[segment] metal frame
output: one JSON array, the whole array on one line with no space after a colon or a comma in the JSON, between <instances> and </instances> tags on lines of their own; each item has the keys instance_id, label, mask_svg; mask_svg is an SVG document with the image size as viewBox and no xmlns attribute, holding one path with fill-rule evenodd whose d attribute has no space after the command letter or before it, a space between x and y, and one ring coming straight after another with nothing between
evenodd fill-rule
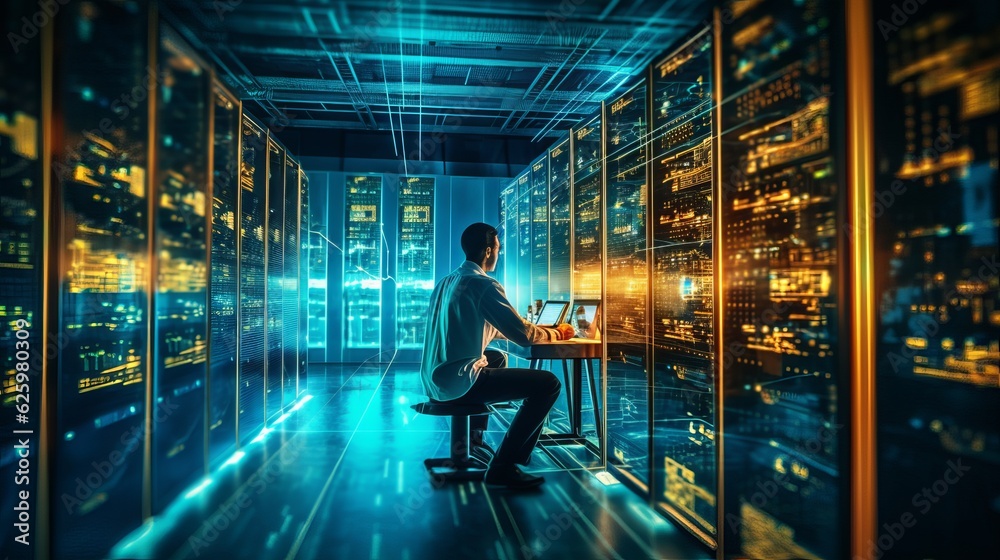
<instances>
[{"instance_id":1,"label":"metal frame","mask_svg":"<svg viewBox=\"0 0 1000 560\"><path fill-rule=\"evenodd\" d=\"M57 294L59 285L58 266L53 266L53 255L58 254L59 230L53 215L61 196L53 186L52 168L54 81L54 25L45 25L41 31L41 127L42 194L42 276L40 325L42 347L47 348L58 321L58 297L50 298L50 294ZM40 353L42 366L40 392L41 396L38 440L39 452L36 511L37 531L43 537L36 541L35 558L51 558L52 542L56 535L52 530L51 500L52 470L50 465L57 459L55 442L60 441L56 432L57 422L57 407L53 405L58 394L58 374L53 364L58 365L58 352L54 358L50 358L47 351Z\"/></svg>"},{"instance_id":2,"label":"metal frame","mask_svg":"<svg viewBox=\"0 0 1000 560\"><path fill-rule=\"evenodd\" d=\"M153 279L157 278L159 269L155 251L156 172L156 145L157 131L156 110L158 106L159 94L158 88L150 88L147 107L148 114L147 137L147 173L146 177L147 207L147 230L148 250L147 254L149 275L147 290L146 359L145 382L145 430L143 442L142 519L149 519L152 515L152 438L149 432L153 422L152 409L154 405L154 383L152 378L154 349L154 339L155 327ZM153 3L149 5L148 18L148 67L158 69L159 33L157 11L157 4Z\"/></svg>"},{"instance_id":3,"label":"metal frame","mask_svg":"<svg viewBox=\"0 0 1000 560\"><path fill-rule=\"evenodd\" d=\"M724 269L720 241L724 234L722 219L723 204L721 194L723 190L721 167L721 134L719 130L721 121L722 93L721 83L722 75L722 50L721 46L722 10L718 7L714 9L712 30L713 48L712 54L713 82L712 94L714 107L713 114L713 158L713 255L713 321L715 382L714 387L715 392L714 399L716 426L716 546L717 558L724 559L724 550L725 532L720 529L725 526L725 499L724 454L725 446L724 413L724 384L725 376L723 352L719 351L724 345L722 314L724 307L724 292L722 282Z\"/></svg>"},{"instance_id":4,"label":"metal frame","mask_svg":"<svg viewBox=\"0 0 1000 560\"><path fill-rule=\"evenodd\" d=\"M851 284L850 310L851 342L850 366L852 374L850 397L850 491L849 524L851 557L865 557L877 536L877 468L875 354L875 290L865 288L874 287L874 232L868 216L869 202L873 200L875 167L874 150L874 117L871 4L869 0L847 0L845 7L845 34L851 38L846 55L847 89L847 153L846 161L847 175L848 219L856 235L851 243L845 243L850 256Z\"/></svg>"}]
</instances>

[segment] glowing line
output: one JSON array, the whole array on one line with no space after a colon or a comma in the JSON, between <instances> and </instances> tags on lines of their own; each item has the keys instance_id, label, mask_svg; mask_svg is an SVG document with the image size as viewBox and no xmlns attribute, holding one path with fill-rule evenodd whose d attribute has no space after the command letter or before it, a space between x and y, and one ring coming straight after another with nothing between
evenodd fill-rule
<instances>
[{"instance_id":1,"label":"glowing line","mask_svg":"<svg viewBox=\"0 0 1000 560\"><path fill-rule=\"evenodd\" d=\"M398 284L397 280L391 276L382 277L371 273L361 267L356 267L356 271L360 272L368 276L369 278L382 281L391 281L395 284ZM329 244L344 254L344 250L339 246L324 235L322 233L310 230L309 233L316 234ZM388 247L387 242L385 239L384 232L382 232L383 243L386 243L386 250L388 254Z\"/></svg>"},{"instance_id":2,"label":"glowing line","mask_svg":"<svg viewBox=\"0 0 1000 560\"><path fill-rule=\"evenodd\" d=\"M402 110L405 106L405 76L403 52L403 44L402 9L399 12L399 23L400 61L401 83L401 103L399 107L400 136L404 167L404 175L408 175L405 141L404 127L403 123Z\"/></svg>"},{"instance_id":3,"label":"glowing line","mask_svg":"<svg viewBox=\"0 0 1000 560\"><path fill-rule=\"evenodd\" d=\"M297 555L308 533L322 503L346 455L350 445L354 438L357 434L361 424L361 420L366 416L378 392L378 388L384 380L389 369L386 369L379 381L379 383L369 399L361 416L348 441L344 446L341 454L330 473L323 487L320 491L314 504L304 523L300 529L297 537L288 553L285 557L285 560L293 560ZM382 355L380 351L376 356Z\"/></svg>"},{"instance_id":4,"label":"glowing line","mask_svg":"<svg viewBox=\"0 0 1000 560\"><path fill-rule=\"evenodd\" d=\"M380 58L382 67L386 93L387 105L387 109L389 116L391 135L393 140L394 152L397 157L399 154L396 144L392 119L392 114L387 79L387 75L385 69L384 57L382 54L380 48Z\"/></svg>"}]
</instances>

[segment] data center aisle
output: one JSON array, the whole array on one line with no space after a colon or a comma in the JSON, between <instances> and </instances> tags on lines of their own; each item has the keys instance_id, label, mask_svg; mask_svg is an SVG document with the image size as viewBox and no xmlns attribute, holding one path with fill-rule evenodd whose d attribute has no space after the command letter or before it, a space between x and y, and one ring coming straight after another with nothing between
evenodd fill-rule
<instances>
[{"instance_id":1,"label":"data center aisle","mask_svg":"<svg viewBox=\"0 0 1000 560\"><path fill-rule=\"evenodd\" d=\"M205 493L180 500L165 515L121 541L112 553L113 558L429 559L464 558L511 560L527 558L711 559L709 551L684 531L652 512L639 497L620 485L604 486L590 473L597 470L596 460L581 448L551 447L536 450L529 471L544 474L548 482L535 492L519 493L485 487L481 482L434 486L423 470L422 459L448 452L447 419L417 415L409 405L425 400L415 365L400 365L310 366L310 401L285 422L239 465L239 474L222 474ZM488 439L496 446L510 413L492 420Z\"/></svg>"}]
</instances>

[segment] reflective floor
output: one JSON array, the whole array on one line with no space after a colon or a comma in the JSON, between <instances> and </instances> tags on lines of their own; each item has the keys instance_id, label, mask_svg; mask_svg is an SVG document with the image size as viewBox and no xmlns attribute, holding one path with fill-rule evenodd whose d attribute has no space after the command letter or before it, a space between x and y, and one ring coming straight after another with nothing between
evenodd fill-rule
<instances>
[{"instance_id":1,"label":"reflective floor","mask_svg":"<svg viewBox=\"0 0 1000 560\"><path fill-rule=\"evenodd\" d=\"M537 491L519 493L468 482L435 486L424 470L421 460L448 454L448 420L416 414L409 405L425 400L415 364L350 366L310 366L309 400L264 438L246 447L246 456L213 472L210 484L187 493L160 516L129 535L110 552L110 558L409 559L469 558L506 560L540 558L606 559L712 559L709 550L680 528L656 514L639 497L620 484L605 486L593 475L601 470L594 455L580 446L551 446L537 448L528 472L545 475L547 482ZM495 447L512 415L508 410L492 418L488 439ZM562 431L563 415L554 412L552 429Z\"/></svg>"}]
</instances>

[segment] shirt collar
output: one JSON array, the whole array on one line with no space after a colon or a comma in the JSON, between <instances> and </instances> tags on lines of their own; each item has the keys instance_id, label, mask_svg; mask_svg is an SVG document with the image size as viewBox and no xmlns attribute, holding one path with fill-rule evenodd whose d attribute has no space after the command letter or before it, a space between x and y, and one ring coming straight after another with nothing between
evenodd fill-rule
<instances>
[{"instance_id":1,"label":"shirt collar","mask_svg":"<svg viewBox=\"0 0 1000 560\"><path fill-rule=\"evenodd\" d=\"M462 263L460 268L474 273L479 275L488 276L484 270L476 263L472 261L467 260Z\"/></svg>"}]
</instances>

